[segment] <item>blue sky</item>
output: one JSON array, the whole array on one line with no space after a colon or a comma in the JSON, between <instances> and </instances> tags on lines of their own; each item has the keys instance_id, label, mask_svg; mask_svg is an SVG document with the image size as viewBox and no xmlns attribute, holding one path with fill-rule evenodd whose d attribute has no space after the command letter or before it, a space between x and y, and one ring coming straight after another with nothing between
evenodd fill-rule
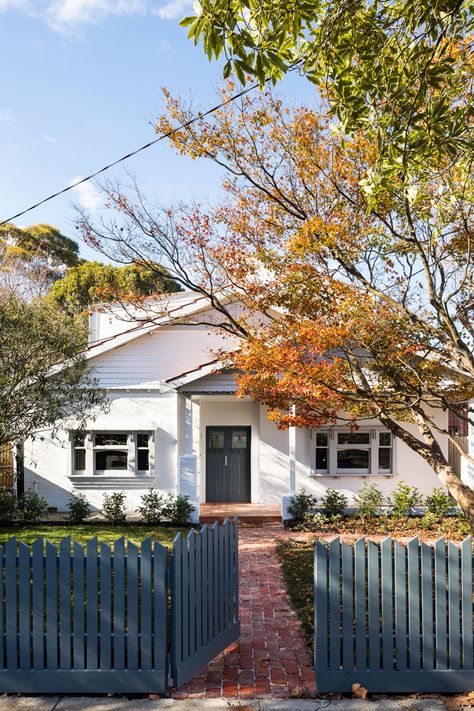
<instances>
[{"instance_id":1,"label":"blue sky","mask_svg":"<svg viewBox=\"0 0 474 711\"><path fill-rule=\"evenodd\" d=\"M192 13L192 4L186 0L0 0L1 41L0 46L0 149L3 168L0 174L0 221L71 182L74 178L85 175L154 137L152 122L163 107L160 88L164 86L185 96L192 96L202 107L216 103L215 89L220 81L220 67L215 63L209 63L202 50L187 39L185 30L179 27L179 18ZM212 199L217 194L221 171L209 162L193 161L177 156L165 141L129 161L126 166L138 179L144 191L167 204L180 200ZM17 220L20 226L47 221L75 239L73 201L81 201L93 209L97 199L93 185L61 197ZM280 91L291 99L312 99L314 90L304 79L294 76L285 79ZM81 248L85 257L98 258L87 248ZM119 177L123 173L117 169L112 175Z\"/></svg>"}]
</instances>

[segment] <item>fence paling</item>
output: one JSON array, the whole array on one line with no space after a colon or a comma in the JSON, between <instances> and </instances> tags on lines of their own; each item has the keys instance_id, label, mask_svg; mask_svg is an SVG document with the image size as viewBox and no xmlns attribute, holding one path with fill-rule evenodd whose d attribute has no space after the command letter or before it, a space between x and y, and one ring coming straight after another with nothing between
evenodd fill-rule
<instances>
[{"instance_id":1,"label":"fence paling","mask_svg":"<svg viewBox=\"0 0 474 711\"><path fill-rule=\"evenodd\" d=\"M205 525L200 532L191 530L185 539L178 533L174 545L171 572L172 612L172 676L177 687L183 684L219 652L237 639L240 633L240 625L238 616L237 533L237 519L232 522L226 521L222 527L215 523L209 530Z\"/></svg>"},{"instance_id":2,"label":"fence paling","mask_svg":"<svg viewBox=\"0 0 474 711\"><path fill-rule=\"evenodd\" d=\"M441 539L433 547L414 539L405 546L389 538L378 544L361 539L352 546L335 539L328 545L317 542L315 546L314 568L315 580L315 662L317 687L320 692L350 691L352 683L360 683L372 691L460 691L472 689L474 685L473 650L474 646L473 613L473 564L471 539L467 539L459 546Z\"/></svg>"}]
</instances>

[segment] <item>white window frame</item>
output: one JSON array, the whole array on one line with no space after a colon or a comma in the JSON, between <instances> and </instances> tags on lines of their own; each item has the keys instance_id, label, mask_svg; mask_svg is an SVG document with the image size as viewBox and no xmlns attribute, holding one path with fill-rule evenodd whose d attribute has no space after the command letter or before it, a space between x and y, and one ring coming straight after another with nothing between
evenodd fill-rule
<instances>
[{"instance_id":1,"label":"white window frame","mask_svg":"<svg viewBox=\"0 0 474 711\"><path fill-rule=\"evenodd\" d=\"M351 477L394 476L396 469L395 463L396 445L396 438L387 430L381 427L365 428L358 428L355 433L369 433L369 442L365 444L338 444L338 434L351 432L347 427L334 427L332 428L323 428L314 431L314 453L313 476L332 477ZM369 450L369 467L360 469L338 468L337 464L338 456L338 451L356 449ZM380 444L380 434L391 434L391 470L381 469L379 465L379 448L385 446ZM316 462L317 436L319 432L327 435L327 444L328 464L327 469L316 469ZM327 447L319 447L325 449Z\"/></svg>"},{"instance_id":2,"label":"white window frame","mask_svg":"<svg viewBox=\"0 0 474 711\"><path fill-rule=\"evenodd\" d=\"M75 458L75 435L80 432L70 431L71 453L71 475L75 477L83 476L88 477L119 477L142 476L154 476L154 450L155 432L150 430L141 430L127 431L118 429L108 430L101 429L79 434L84 435L85 457L85 470L74 470ZM98 451L109 451L114 449L118 451L127 451L127 469L112 469L98 470L95 466L95 456ZM138 435L148 435L148 460L149 468L145 470L137 470L138 454ZM118 445L96 445L96 435L106 435L126 434L126 444Z\"/></svg>"}]
</instances>

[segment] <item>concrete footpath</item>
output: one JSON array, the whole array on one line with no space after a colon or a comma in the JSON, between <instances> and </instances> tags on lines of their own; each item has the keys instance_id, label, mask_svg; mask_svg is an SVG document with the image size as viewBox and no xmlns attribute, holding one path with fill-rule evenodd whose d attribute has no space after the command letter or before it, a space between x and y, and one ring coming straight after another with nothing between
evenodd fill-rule
<instances>
[{"instance_id":1,"label":"concrete footpath","mask_svg":"<svg viewBox=\"0 0 474 711\"><path fill-rule=\"evenodd\" d=\"M443 701L436 699L418 699L414 698L396 699L387 698L374 700L348 699L337 700L323 699L302 700L298 699L265 699L248 701L227 699L188 699L184 700L168 699L158 699L154 700L147 698L129 700L118 698L20 696L0 696L0 711L326 711L398 711L447 711Z\"/></svg>"}]
</instances>

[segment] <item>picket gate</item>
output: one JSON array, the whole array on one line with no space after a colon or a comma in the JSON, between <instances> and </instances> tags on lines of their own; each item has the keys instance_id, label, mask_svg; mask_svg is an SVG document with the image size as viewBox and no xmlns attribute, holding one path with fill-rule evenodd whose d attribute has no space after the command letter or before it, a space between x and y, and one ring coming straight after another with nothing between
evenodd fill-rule
<instances>
[{"instance_id":1,"label":"picket gate","mask_svg":"<svg viewBox=\"0 0 474 711\"><path fill-rule=\"evenodd\" d=\"M45 693L167 693L170 683L181 684L183 654L177 657L177 649L186 645L187 669L200 670L214 656L239 636L238 609L234 607L223 628L208 628L204 646L201 626L197 621L200 610L204 610L201 594L214 586L214 579L196 577L196 556L183 557L183 549L204 550L209 537L213 563L212 574L227 581L223 587L213 591L213 604L206 606L207 614L214 614L214 608L227 610L236 597L237 571L237 520L191 532L187 538L177 535L173 547L170 576L168 550L149 537L138 546L120 537L112 547L93 538L84 546L65 538L58 547L40 538L30 546L11 537L0 549L0 692ZM190 618L194 620L193 645L186 641ZM177 584L176 569L179 561L181 584ZM180 641L178 645L173 637L179 627ZM170 656L168 629L172 635ZM173 612L171 625L169 599Z\"/></svg>"},{"instance_id":2,"label":"picket gate","mask_svg":"<svg viewBox=\"0 0 474 711\"><path fill-rule=\"evenodd\" d=\"M199 535L191 529L188 536L175 541L172 563L172 668L171 673L177 688L186 682L205 665L240 636L238 588L237 535L237 520L223 528L216 523L209 528L204 527Z\"/></svg>"},{"instance_id":3,"label":"picket gate","mask_svg":"<svg viewBox=\"0 0 474 711\"><path fill-rule=\"evenodd\" d=\"M461 692L474 688L473 565L472 539L468 538L458 546L441 538L432 546L413 538L406 546L387 538L379 544L361 538L353 546L336 538L328 544L317 542L314 549L315 659L316 684L318 692L349 692L354 682L374 692Z\"/></svg>"}]
</instances>

